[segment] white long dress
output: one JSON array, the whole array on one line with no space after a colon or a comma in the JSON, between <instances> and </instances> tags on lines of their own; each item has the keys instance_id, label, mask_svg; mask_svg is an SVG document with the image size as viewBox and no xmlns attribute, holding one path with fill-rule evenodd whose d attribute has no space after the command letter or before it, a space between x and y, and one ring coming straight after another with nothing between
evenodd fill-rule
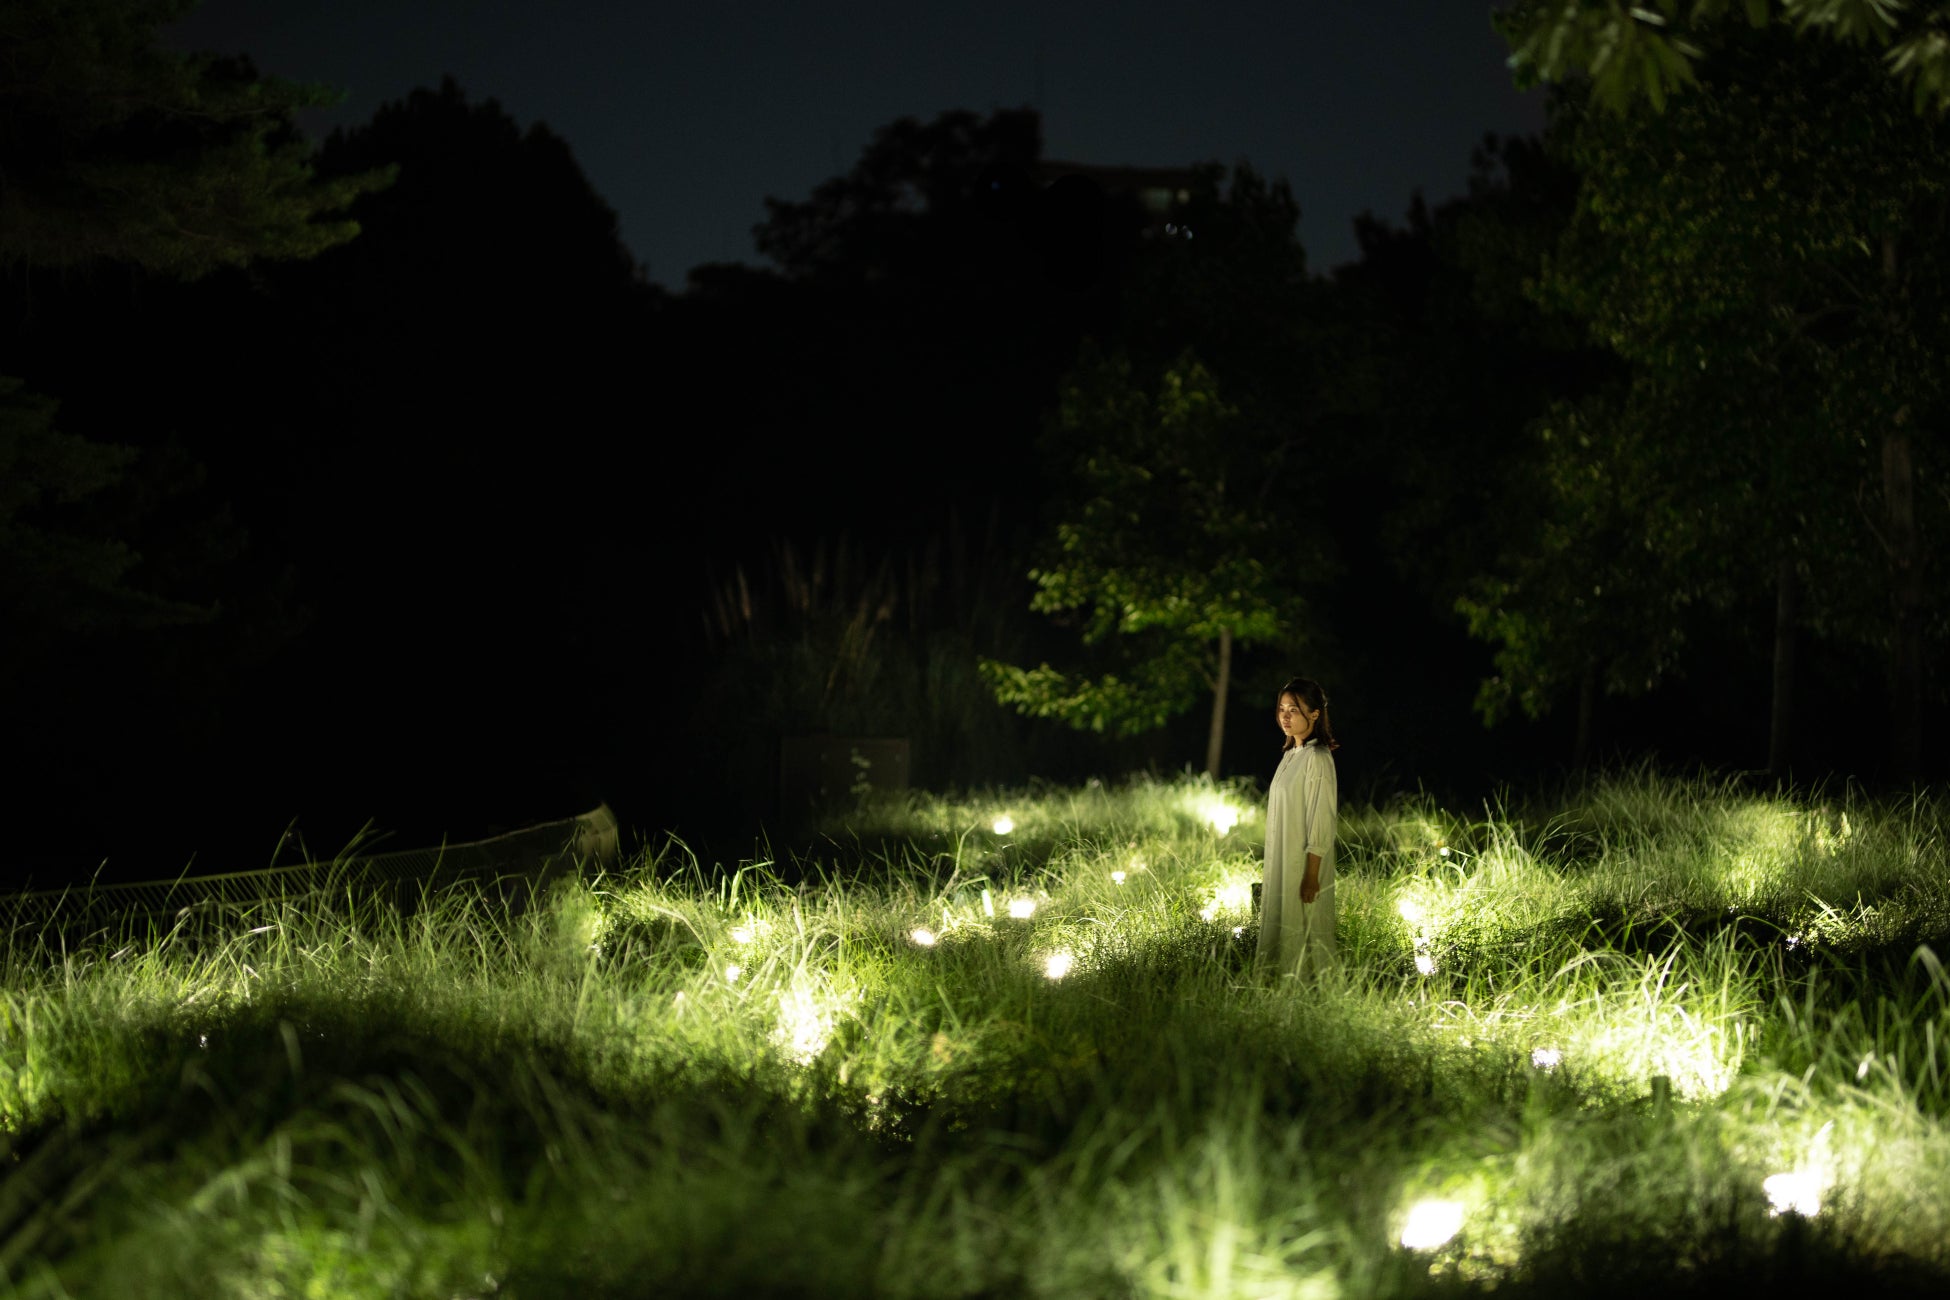
<instances>
[{"instance_id":1,"label":"white long dress","mask_svg":"<svg viewBox=\"0 0 1950 1300\"><path fill-rule=\"evenodd\" d=\"M1265 864L1257 961L1262 969L1281 975L1307 976L1334 967L1336 960L1334 886L1337 783L1335 764L1330 751L1313 739L1285 751L1269 787L1265 842ZM1313 904L1301 903L1300 894L1309 853L1320 855L1319 891Z\"/></svg>"}]
</instances>

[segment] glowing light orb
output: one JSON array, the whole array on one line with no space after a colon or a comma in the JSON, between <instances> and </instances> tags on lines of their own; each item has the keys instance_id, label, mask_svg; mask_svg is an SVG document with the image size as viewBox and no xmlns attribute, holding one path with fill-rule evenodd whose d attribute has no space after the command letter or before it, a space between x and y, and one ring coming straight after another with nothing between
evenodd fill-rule
<instances>
[{"instance_id":1,"label":"glowing light orb","mask_svg":"<svg viewBox=\"0 0 1950 1300\"><path fill-rule=\"evenodd\" d=\"M1033 916L1037 908L1037 903L1033 898L1025 897L1017 897L1010 900L1008 904L1008 914L1012 919L1025 920Z\"/></svg>"},{"instance_id":2,"label":"glowing light orb","mask_svg":"<svg viewBox=\"0 0 1950 1300\"><path fill-rule=\"evenodd\" d=\"M1770 1200L1770 1213L1776 1217L1791 1212L1807 1218L1816 1217L1821 1207L1822 1180L1815 1174L1803 1171L1791 1171L1772 1175L1763 1180L1763 1189Z\"/></svg>"},{"instance_id":3,"label":"glowing light orb","mask_svg":"<svg viewBox=\"0 0 1950 1300\"><path fill-rule=\"evenodd\" d=\"M1121 885L1126 881L1127 877L1126 872L1120 870L1111 872L1111 878L1114 883Z\"/></svg>"},{"instance_id":4,"label":"glowing light orb","mask_svg":"<svg viewBox=\"0 0 1950 1300\"><path fill-rule=\"evenodd\" d=\"M1540 1047L1533 1050L1531 1054L1531 1062L1534 1067L1549 1072L1555 1069L1561 1062L1561 1053L1558 1049L1549 1047Z\"/></svg>"},{"instance_id":5,"label":"glowing light orb","mask_svg":"<svg viewBox=\"0 0 1950 1300\"><path fill-rule=\"evenodd\" d=\"M916 945L922 947L933 947L938 941L938 936L932 931L924 927L917 927L910 932L909 938Z\"/></svg>"},{"instance_id":6,"label":"glowing light orb","mask_svg":"<svg viewBox=\"0 0 1950 1300\"><path fill-rule=\"evenodd\" d=\"M1420 975L1429 976L1433 974L1435 967L1433 958L1428 953L1418 953L1415 958L1415 967Z\"/></svg>"},{"instance_id":7,"label":"glowing light orb","mask_svg":"<svg viewBox=\"0 0 1950 1300\"><path fill-rule=\"evenodd\" d=\"M1216 917L1218 909L1218 905L1215 901L1206 905L1200 912L1201 919L1207 922L1213 921Z\"/></svg>"},{"instance_id":8,"label":"glowing light orb","mask_svg":"<svg viewBox=\"0 0 1950 1300\"><path fill-rule=\"evenodd\" d=\"M1398 902L1397 909L1402 918L1410 925L1420 925L1425 918L1425 913L1420 904L1413 899L1404 897Z\"/></svg>"},{"instance_id":9,"label":"glowing light orb","mask_svg":"<svg viewBox=\"0 0 1950 1300\"><path fill-rule=\"evenodd\" d=\"M1444 1245L1457 1235L1463 1224L1465 1208L1461 1202L1447 1200L1427 1199L1418 1202L1412 1207L1400 1235L1400 1245L1411 1250L1434 1250Z\"/></svg>"},{"instance_id":10,"label":"glowing light orb","mask_svg":"<svg viewBox=\"0 0 1950 1300\"><path fill-rule=\"evenodd\" d=\"M801 1065L808 1065L824 1051L834 1026L834 1015L807 989L795 989L781 999L780 1018L773 1037L785 1056Z\"/></svg>"},{"instance_id":11,"label":"glowing light orb","mask_svg":"<svg viewBox=\"0 0 1950 1300\"><path fill-rule=\"evenodd\" d=\"M1444 845L1439 847L1438 853L1445 858L1451 855L1451 850L1448 846Z\"/></svg>"},{"instance_id":12,"label":"glowing light orb","mask_svg":"<svg viewBox=\"0 0 1950 1300\"><path fill-rule=\"evenodd\" d=\"M728 982L735 983L739 978L742 973L742 967L738 964L732 963L725 966L725 977Z\"/></svg>"},{"instance_id":13,"label":"glowing light orb","mask_svg":"<svg viewBox=\"0 0 1950 1300\"><path fill-rule=\"evenodd\" d=\"M1229 833L1237 824L1240 818L1240 810L1221 799L1215 797L1201 800L1197 809L1198 815L1218 834L1223 835Z\"/></svg>"},{"instance_id":14,"label":"glowing light orb","mask_svg":"<svg viewBox=\"0 0 1950 1300\"><path fill-rule=\"evenodd\" d=\"M1044 966L1045 977L1053 981L1060 980L1070 973L1074 965L1074 955L1066 951L1059 951L1047 955Z\"/></svg>"},{"instance_id":15,"label":"glowing light orb","mask_svg":"<svg viewBox=\"0 0 1950 1300\"><path fill-rule=\"evenodd\" d=\"M1007 835L1013 832L1016 825L1012 817L1005 814L994 819L992 826L993 832L998 835Z\"/></svg>"},{"instance_id":16,"label":"glowing light orb","mask_svg":"<svg viewBox=\"0 0 1950 1300\"><path fill-rule=\"evenodd\" d=\"M749 926L739 926L732 929L730 933L732 939L739 944L748 944L752 942L755 936L753 928Z\"/></svg>"},{"instance_id":17,"label":"glowing light orb","mask_svg":"<svg viewBox=\"0 0 1950 1300\"><path fill-rule=\"evenodd\" d=\"M1233 937L1238 938L1243 937L1243 926L1238 926L1233 928Z\"/></svg>"}]
</instances>

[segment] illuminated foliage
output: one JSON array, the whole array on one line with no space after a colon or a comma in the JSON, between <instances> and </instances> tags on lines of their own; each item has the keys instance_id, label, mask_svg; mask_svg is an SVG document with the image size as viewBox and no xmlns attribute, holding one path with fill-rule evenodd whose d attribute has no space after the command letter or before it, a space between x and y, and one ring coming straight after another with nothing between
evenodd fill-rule
<instances>
[{"instance_id":1,"label":"illuminated foliage","mask_svg":"<svg viewBox=\"0 0 1950 1300\"><path fill-rule=\"evenodd\" d=\"M984 660L981 670L1000 700L1032 716L1054 718L1074 727L1129 737L1160 728L1210 691L1221 714L1231 647L1292 642L1303 608L1296 573L1321 548L1305 534L1304 511L1291 529L1276 528L1265 463L1237 428L1237 410L1222 399L1215 377L1188 352L1163 370L1153 392L1140 385L1128 358L1089 352L1064 391L1054 442L1073 479L1069 506L1057 525L1053 559L1030 573L1037 587L1031 608L1070 621L1085 647L1104 649L1127 666L1091 675Z\"/></svg>"}]
</instances>

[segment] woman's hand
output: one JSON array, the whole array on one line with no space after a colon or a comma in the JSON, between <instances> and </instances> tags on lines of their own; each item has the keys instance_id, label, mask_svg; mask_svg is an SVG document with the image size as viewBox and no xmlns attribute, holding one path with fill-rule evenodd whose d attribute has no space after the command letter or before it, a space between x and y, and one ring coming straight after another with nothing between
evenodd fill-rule
<instances>
[{"instance_id":1,"label":"woman's hand","mask_svg":"<svg viewBox=\"0 0 1950 1300\"><path fill-rule=\"evenodd\" d=\"M1319 877L1322 858L1316 854L1308 854L1306 869L1300 889L1300 899L1302 903L1310 905L1314 903L1320 891L1320 882Z\"/></svg>"}]
</instances>

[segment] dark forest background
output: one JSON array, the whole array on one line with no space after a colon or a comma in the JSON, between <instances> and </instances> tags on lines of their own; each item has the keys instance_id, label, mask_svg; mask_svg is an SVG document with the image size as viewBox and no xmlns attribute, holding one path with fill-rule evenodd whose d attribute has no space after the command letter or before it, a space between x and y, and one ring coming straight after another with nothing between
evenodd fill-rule
<instances>
[{"instance_id":1,"label":"dark forest background","mask_svg":"<svg viewBox=\"0 0 1950 1300\"><path fill-rule=\"evenodd\" d=\"M775 264L700 266L678 294L647 283L564 139L446 81L314 146L295 134L292 97L238 126L68 122L76 103L9 91L10 200L0 301L5 541L6 874L13 882L150 876L264 866L293 822L313 850L335 851L369 820L401 846L481 835L610 803L626 826L743 852L777 818L780 741L814 733L909 739L915 785L961 788L1197 767L1206 752L1208 705L1136 737L1076 730L1001 707L977 673L977 660L1115 666L1029 602L1056 523L1076 506L1077 431L1057 427L1064 392L1097 356L1127 358L1133 391L1148 391L1188 349L1241 411L1232 428L1272 583L1296 601L1287 636L1234 657L1222 773L1265 778L1278 758L1271 695L1295 672L1328 686L1350 798L1421 787L1461 801L1619 758L1899 786L1942 775L1940 634L1927 609L1883 627L1873 561L1862 614L1819 599L1835 544L1751 562L1732 535L1652 529L1645 521L1739 519L1768 481L1724 462L1733 416L1692 395L1685 421L1630 404L1650 365L1594 328L1593 290L1557 293L1600 151L1578 90L1558 94L1548 139L1485 139L1467 195L1358 221L1360 259L1325 272L1297 244L1295 193L1241 162L1190 166L1165 212L1107 175L1049 167L1031 110L891 122L808 198L769 200L753 246ZM33 215L99 149L131 170L245 136L304 161L313 225L349 216L357 233L195 265ZM1877 466L1829 468L1799 533L1877 521ZM1919 562L1935 566L1942 483L1933 433L1918 442ZM1774 689L1781 627L1794 633L1788 728ZM263 81L247 65L203 64L197 75L235 87ZM1769 76L1842 76L1781 49ZM1749 374L1718 391L1736 413L1768 390ZM1915 690L1890 657L1905 635L1923 649ZM1943 256L1918 234L1905 265Z\"/></svg>"}]
</instances>

